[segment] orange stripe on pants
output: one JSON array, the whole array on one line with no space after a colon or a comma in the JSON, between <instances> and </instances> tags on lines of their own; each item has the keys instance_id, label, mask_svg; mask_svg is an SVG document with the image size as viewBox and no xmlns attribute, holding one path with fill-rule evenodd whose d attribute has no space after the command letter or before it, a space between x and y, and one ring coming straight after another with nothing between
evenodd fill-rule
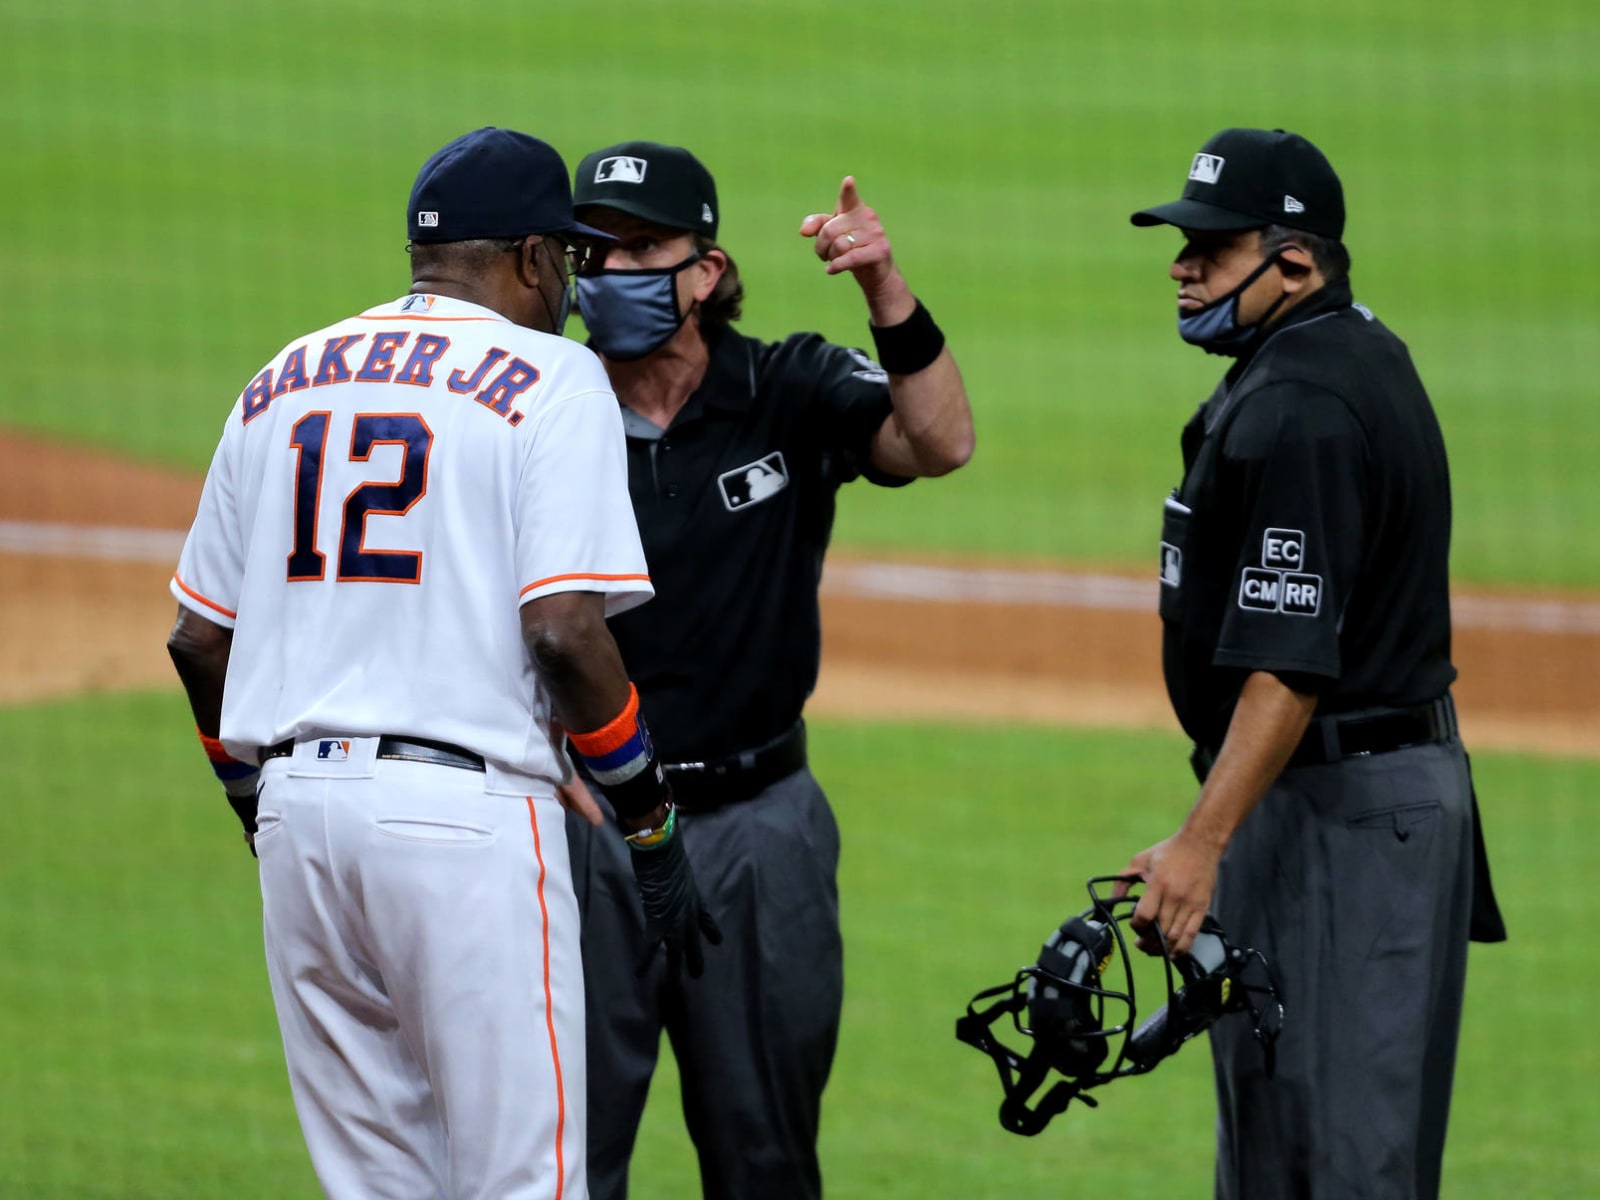
<instances>
[{"instance_id":1,"label":"orange stripe on pants","mask_svg":"<svg viewBox=\"0 0 1600 1200\"><path fill-rule=\"evenodd\" d=\"M557 1169L557 1182L554 1200L561 1200L564 1192L564 1144L565 1102L560 1056L554 1021L551 985L549 919L544 890L546 872L533 797L526 797L534 840L535 855L539 865L537 890L541 919L541 929L543 952L543 980L546 1010L546 1020L552 1055L557 1093L558 1111L555 1152Z\"/></svg>"}]
</instances>

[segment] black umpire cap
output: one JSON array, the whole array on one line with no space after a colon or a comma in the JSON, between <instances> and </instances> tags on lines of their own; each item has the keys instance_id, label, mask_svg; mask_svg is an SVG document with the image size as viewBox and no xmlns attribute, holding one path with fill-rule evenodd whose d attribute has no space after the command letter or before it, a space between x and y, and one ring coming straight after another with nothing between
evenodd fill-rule
<instances>
[{"instance_id":1,"label":"black umpire cap","mask_svg":"<svg viewBox=\"0 0 1600 1200\"><path fill-rule=\"evenodd\" d=\"M429 158L416 177L408 205L408 237L416 243L437 243L555 233L574 240L615 240L608 234L575 221L566 165L554 147L527 134L491 126L478 129L452 141Z\"/></svg>"},{"instance_id":2,"label":"black umpire cap","mask_svg":"<svg viewBox=\"0 0 1600 1200\"><path fill-rule=\"evenodd\" d=\"M631 141L610 146L585 156L577 169L574 193L576 206L599 205L616 209L666 227L700 233L714 239L718 228L719 212L714 181L708 169L685 148L645 141Z\"/></svg>"},{"instance_id":3,"label":"black umpire cap","mask_svg":"<svg viewBox=\"0 0 1600 1200\"><path fill-rule=\"evenodd\" d=\"M1134 213L1130 219L1135 226L1166 224L1197 231L1244 230L1277 224L1340 240L1346 216L1341 183L1325 155L1303 136L1279 129L1229 128L1213 136L1193 158L1181 199Z\"/></svg>"}]
</instances>

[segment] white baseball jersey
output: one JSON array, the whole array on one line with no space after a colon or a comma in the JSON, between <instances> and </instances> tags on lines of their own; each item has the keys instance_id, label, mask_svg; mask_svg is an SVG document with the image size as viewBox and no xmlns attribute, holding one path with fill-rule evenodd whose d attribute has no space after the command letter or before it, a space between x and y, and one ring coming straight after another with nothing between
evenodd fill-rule
<instances>
[{"instance_id":1,"label":"white baseball jersey","mask_svg":"<svg viewBox=\"0 0 1600 1200\"><path fill-rule=\"evenodd\" d=\"M652 596L628 491L625 442L617 403L598 358L574 341L531 331L471 302L420 294L407 296L290 343L247 386L229 416L170 589L181 604L234 631L219 734L231 755L254 762L262 746L319 735L409 735L453 743L478 752L505 775L561 779L565 769L552 740L550 704L521 638L519 603L567 589L606 593L609 616Z\"/></svg>"}]
</instances>

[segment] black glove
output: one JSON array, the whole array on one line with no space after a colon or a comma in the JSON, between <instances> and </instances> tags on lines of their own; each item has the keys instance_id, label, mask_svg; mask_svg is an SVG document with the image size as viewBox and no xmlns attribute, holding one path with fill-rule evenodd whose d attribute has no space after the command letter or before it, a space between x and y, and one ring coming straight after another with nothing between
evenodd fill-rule
<instances>
[{"instance_id":1,"label":"black glove","mask_svg":"<svg viewBox=\"0 0 1600 1200\"><path fill-rule=\"evenodd\" d=\"M646 948L638 969L639 976L646 972L659 945L666 944L668 977L676 977L681 966L686 966L690 978L699 978L703 971L702 937L713 946L722 943L720 930L702 902L682 842L681 833L675 829L666 840L648 849L630 845L631 858L645 917Z\"/></svg>"},{"instance_id":2,"label":"black glove","mask_svg":"<svg viewBox=\"0 0 1600 1200\"><path fill-rule=\"evenodd\" d=\"M244 829L244 838L254 858L256 854L253 838L257 830L256 816L257 810L257 794L252 780L252 787L248 794L235 795L232 791L228 793L228 800Z\"/></svg>"}]
</instances>

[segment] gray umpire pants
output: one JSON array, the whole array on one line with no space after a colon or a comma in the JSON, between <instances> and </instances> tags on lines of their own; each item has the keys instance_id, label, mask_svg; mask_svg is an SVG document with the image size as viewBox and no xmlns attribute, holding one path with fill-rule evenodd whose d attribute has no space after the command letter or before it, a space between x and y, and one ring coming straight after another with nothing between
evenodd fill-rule
<instances>
[{"instance_id":1,"label":"gray umpire pants","mask_svg":"<svg viewBox=\"0 0 1600 1200\"><path fill-rule=\"evenodd\" d=\"M666 978L661 952L642 978L635 973L643 951L643 919L627 849L614 825L596 829L569 814L568 841L581 914L587 1015L589 1191L592 1200L624 1200L630 1159L664 1029L679 1065L684 1116L698 1155L704 1196L710 1200L809 1200L822 1195L816 1148L821 1098L833 1061L842 1007L843 967L836 880L840 837L830 805L809 769L802 769L749 800L702 813L680 813L680 830L702 896L723 932L723 944L705 949L705 973L699 980ZM640 1194L658 1197L660 1188L645 1180Z\"/></svg>"},{"instance_id":2,"label":"gray umpire pants","mask_svg":"<svg viewBox=\"0 0 1600 1200\"><path fill-rule=\"evenodd\" d=\"M1470 780L1462 746L1454 741L1286 771L1235 835L1222 861L1213 910L1232 941L1261 950L1279 977L1286 1010L1273 1079L1266 1079L1262 1054L1242 1016L1219 1021L1211 1031L1218 1102L1216 1196L1221 1200L1433 1200L1438 1194L1465 979L1472 894L1472 822Z\"/></svg>"}]
</instances>

